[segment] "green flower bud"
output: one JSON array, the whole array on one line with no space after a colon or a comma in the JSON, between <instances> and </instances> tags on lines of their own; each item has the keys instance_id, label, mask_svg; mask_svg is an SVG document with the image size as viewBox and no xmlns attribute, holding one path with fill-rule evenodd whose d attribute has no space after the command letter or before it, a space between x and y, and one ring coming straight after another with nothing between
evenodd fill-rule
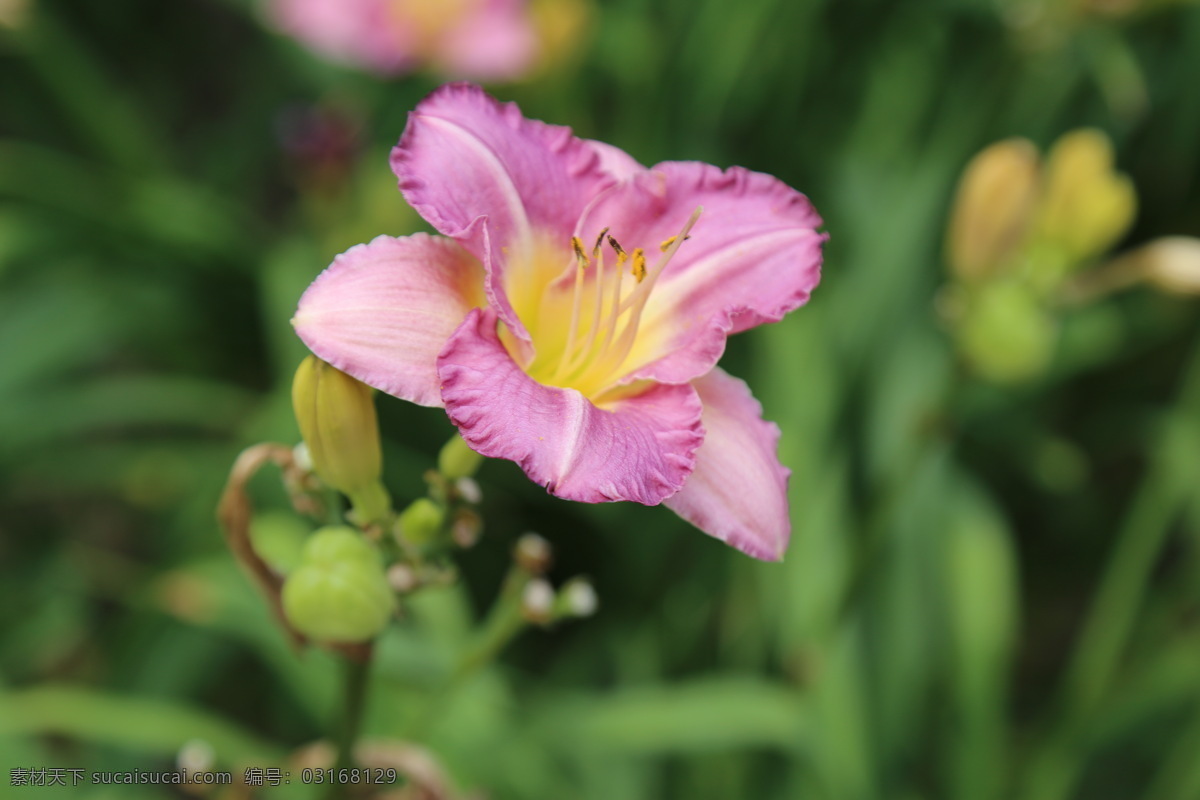
<instances>
[{"instance_id":1,"label":"green flower bud","mask_svg":"<svg viewBox=\"0 0 1200 800\"><path fill-rule=\"evenodd\" d=\"M418 498L399 515L397 522L397 533L404 541L417 545L432 543L441 532L445 517L445 510L435 502L427 498Z\"/></svg>"},{"instance_id":2,"label":"green flower bud","mask_svg":"<svg viewBox=\"0 0 1200 800\"><path fill-rule=\"evenodd\" d=\"M556 593L549 582L541 578L534 578L527 583L522 591L520 611L525 619L536 624L545 625L553 621L556 602Z\"/></svg>"},{"instance_id":3,"label":"green flower bud","mask_svg":"<svg viewBox=\"0 0 1200 800\"><path fill-rule=\"evenodd\" d=\"M301 566L287 577L282 590L283 609L290 623L304 635L321 642L361 642L371 639L384 629L394 610L395 600L387 580L380 555L373 545L353 529L343 526L322 528L312 535L305 547Z\"/></svg>"},{"instance_id":4,"label":"green flower bud","mask_svg":"<svg viewBox=\"0 0 1200 800\"><path fill-rule=\"evenodd\" d=\"M595 590L590 581L582 577L574 577L562 586L557 595L555 612L557 617L576 617L581 618L593 615L598 607L598 598Z\"/></svg>"},{"instance_id":5,"label":"green flower bud","mask_svg":"<svg viewBox=\"0 0 1200 800\"><path fill-rule=\"evenodd\" d=\"M514 559L519 567L530 574L537 575L543 574L550 568L553 557L551 545L546 539L534 533L525 533L518 539L513 552Z\"/></svg>"},{"instance_id":6,"label":"green flower bud","mask_svg":"<svg viewBox=\"0 0 1200 800\"><path fill-rule=\"evenodd\" d=\"M292 394L294 411L315 471L330 486L349 497L361 522L368 522L385 517L390 509L390 499L381 482L382 459L377 418L370 388L312 355L302 362L295 375Z\"/></svg>"},{"instance_id":7,"label":"green flower bud","mask_svg":"<svg viewBox=\"0 0 1200 800\"><path fill-rule=\"evenodd\" d=\"M451 482L472 476L477 470L483 460L483 456L471 449L461 437L456 434L442 447L438 457L438 469L442 476Z\"/></svg>"},{"instance_id":8,"label":"green flower bud","mask_svg":"<svg viewBox=\"0 0 1200 800\"><path fill-rule=\"evenodd\" d=\"M1024 139L1015 138L997 142L979 152L966 167L959 183L947 237L947 258L953 274L964 281L973 281L998 273L1023 241L1034 209L1040 176L1039 157L1035 145Z\"/></svg>"},{"instance_id":9,"label":"green flower bud","mask_svg":"<svg viewBox=\"0 0 1200 800\"><path fill-rule=\"evenodd\" d=\"M1057 331L1053 320L1041 305L1035 293L1027 286L1009 281L981 286L974 297L958 331L959 343L962 353L974 371L987 380L999 383L1015 383L1034 378L1046 370L1053 356L1057 341Z\"/></svg>"}]
</instances>

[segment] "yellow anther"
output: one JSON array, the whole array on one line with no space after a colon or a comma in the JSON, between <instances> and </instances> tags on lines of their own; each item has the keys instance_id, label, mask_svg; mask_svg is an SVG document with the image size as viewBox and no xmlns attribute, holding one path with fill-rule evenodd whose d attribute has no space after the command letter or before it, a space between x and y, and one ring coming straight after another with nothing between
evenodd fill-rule
<instances>
[{"instance_id":1,"label":"yellow anther","mask_svg":"<svg viewBox=\"0 0 1200 800\"><path fill-rule=\"evenodd\" d=\"M647 271L645 254L643 248L637 248L633 251L632 258L632 273L639 284L646 277Z\"/></svg>"},{"instance_id":2,"label":"yellow anther","mask_svg":"<svg viewBox=\"0 0 1200 800\"><path fill-rule=\"evenodd\" d=\"M663 241L660 245L660 251L665 253L675 242L678 237L677 236L673 236ZM684 242L691 238L690 235L684 237Z\"/></svg>"}]
</instances>

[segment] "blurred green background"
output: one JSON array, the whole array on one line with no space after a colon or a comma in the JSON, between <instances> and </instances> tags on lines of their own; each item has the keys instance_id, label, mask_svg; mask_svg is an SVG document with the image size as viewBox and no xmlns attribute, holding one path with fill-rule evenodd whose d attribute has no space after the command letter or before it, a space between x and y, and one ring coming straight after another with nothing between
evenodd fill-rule
<instances>
[{"instance_id":1,"label":"blurred green background","mask_svg":"<svg viewBox=\"0 0 1200 800\"><path fill-rule=\"evenodd\" d=\"M1200 234L1200 6L1160 2L799 0L613 0L597 5L563 65L493 91L527 113L621 147L643 162L691 159L768 171L811 196L830 231L823 282L806 309L733 340L722 366L747 380L783 432L781 459L790 467L794 536L784 564L759 564L702 535L662 508L575 505L550 498L507 461L482 467L484 538L460 557L461 586L422 594L381 642L365 733L422 743L445 766L459 797L637 800L641 798L1183 800L1200 798L1200 316L1197 300L1137 289L1066 315L1052 370L1020 386L992 387L963 371L933 302L946 277L942 247L956 179L974 152L1014 134L1046 147L1065 131L1091 125L1108 133L1140 196L1137 222L1118 250L1169 234ZM243 0L9 1L0 4L0 370L0 768L171 769L186 742L206 742L220 769L283 765L292 751L326 735L339 691L336 659L316 649L296 658L223 545L213 509L235 454L255 441L297 441L287 390L303 349L287 324L300 292L337 252L374 236L424 228L400 197L386 159L411 107L440 80L425 73L387 81L325 63L263 25L258 8ZM593 619L523 633L496 662L448 693L440 690L500 587L514 540L527 529L542 533L556 548L555 582L582 572L594 580L601 608ZM453 430L442 412L379 397L388 483L401 504L425 492L419 478ZM181 796L157 787L12 788L3 775L0 796L118 798ZM282 494L265 478L255 484L261 507L284 509ZM263 797L315 797L311 786L260 790ZM247 797L230 787L201 796Z\"/></svg>"}]
</instances>

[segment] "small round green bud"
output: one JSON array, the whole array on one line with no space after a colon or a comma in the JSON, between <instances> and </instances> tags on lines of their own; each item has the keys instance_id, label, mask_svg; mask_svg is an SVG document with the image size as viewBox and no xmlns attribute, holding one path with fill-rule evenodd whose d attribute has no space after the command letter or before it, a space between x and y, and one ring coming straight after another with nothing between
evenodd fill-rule
<instances>
[{"instance_id":1,"label":"small round green bud","mask_svg":"<svg viewBox=\"0 0 1200 800\"><path fill-rule=\"evenodd\" d=\"M418 498L399 515L397 522L397 532L404 541L418 545L427 544L435 540L441 531L445 518L445 510L435 502L427 498Z\"/></svg>"},{"instance_id":2,"label":"small round green bud","mask_svg":"<svg viewBox=\"0 0 1200 800\"><path fill-rule=\"evenodd\" d=\"M216 760L216 753L212 745L204 739L194 738L184 743L176 755L176 765L179 770L187 774L211 771L214 767Z\"/></svg>"},{"instance_id":3,"label":"small round green bud","mask_svg":"<svg viewBox=\"0 0 1200 800\"><path fill-rule=\"evenodd\" d=\"M958 331L960 348L971 367L983 378L999 383L1015 383L1035 378L1047 369L1053 356L1057 341L1056 326L1033 292L1022 284L1003 282L982 287L970 306Z\"/></svg>"},{"instance_id":4,"label":"small round green bud","mask_svg":"<svg viewBox=\"0 0 1200 800\"><path fill-rule=\"evenodd\" d=\"M523 591L521 601L521 613L524 618L536 624L543 625L553 622L556 600L556 596L553 588L549 582L541 578L535 578L527 583Z\"/></svg>"},{"instance_id":5,"label":"small round green bud","mask_svg":"<svg viewBox=\"0 0 1200 800\"><path fill-rule=\"evenodd\" d=\"M438 471L449 481L455 481L472 476L477 470L483 460L483 456L471 449L461 437L456 434L442 447L438 457Z\"/></svg>"},{"instance_id":6,"label":"small round green bud","mask_svg":"<svg viewBox=\"0 0 1200 800\"><path fill-rule=\"evenodd\" d=\"M454 484L454 487L459 496L466 502L475 505L479 504L482 500L482 491L477 481L472 478L467 477L458 479Z\"/></svg>"},{"instance_id":7,"label":"small round green bud","mask_svg":"<svg viewBox=\"0 0 1200 800\"><path fill-rule=\"evenodd\" d=\"M593 615L598 607L598 599L595 589L587 578L577 577L570 580L560 588L556 604L556 611L558 616L567 616L583 618Z\"/></svg>"},{"instance_id":8,"label":"small round green bud","mask_svg":"<svg viewBox=\"0 0 1200 800\"><path fill-rule=\"evenodd\" d=\"M385 627L394 609L395 601L377 550L367 540L350 528L340 526L324 528L313 535L304 549L302 565L288 576L282 590L283 607L288 620L297 630L315 640L326 642L359 642L371 639Z\"/></svg>"},{"instance_id":9,"label":"small round green bud","mask_svg":"<svg viewBox=\"0 0 1200 800\"><path fill-rule=\"evenodd\" d=\"M545 573L551 565L553 556L551 545L547 540L535 533L526 533L519 538L514 549L514 561L525 571L535 575L539 575Z\"/></svg>"}]
</instances>

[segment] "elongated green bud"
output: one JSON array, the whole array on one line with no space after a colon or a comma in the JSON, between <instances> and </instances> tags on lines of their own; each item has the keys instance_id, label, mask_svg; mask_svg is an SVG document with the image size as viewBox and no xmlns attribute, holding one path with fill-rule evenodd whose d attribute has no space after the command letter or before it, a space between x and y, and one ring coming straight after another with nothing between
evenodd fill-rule
<instances>
[{"instance_id":1,"label":"elongated green bud","mask_svg":"<svg viewBox=\"0 0 1200 800\"><path fill-rule=\"evenodd\" d=\"M438 457L438 470L448 481L454 481L472 476L483 461L483 456L471 449L459 435L455 435L442 447Z\"/></svg>"},{"instance_id":2,"label":"elongated green bud","mask_svg":"<svg viewBox=\"0 0 1200 800\"><path fill-rule=\"evenodd\" d=\"M384 518L390 509L390 499L381 482L382 460L377 418L371 388L310 354L300 365L295 375L292 396L295 415L316 473L330 486L349 497L359 521L368 522Z\"/></svg>"},{"instance_id":3,"label":"elongated green bud","mask_svg":"<svg viewBox=\"0 0 1200 800\"><path fill-rule=\"evenodd\" d=\"M382 631L393 613L395 602L379 553L361 534L345 525L322 528L310 537L305 547L301 565L287 577L282 590L283 609L290 623L302 633L317 641L345 643L367 641Z\"/></svg>"}]
</instances>

